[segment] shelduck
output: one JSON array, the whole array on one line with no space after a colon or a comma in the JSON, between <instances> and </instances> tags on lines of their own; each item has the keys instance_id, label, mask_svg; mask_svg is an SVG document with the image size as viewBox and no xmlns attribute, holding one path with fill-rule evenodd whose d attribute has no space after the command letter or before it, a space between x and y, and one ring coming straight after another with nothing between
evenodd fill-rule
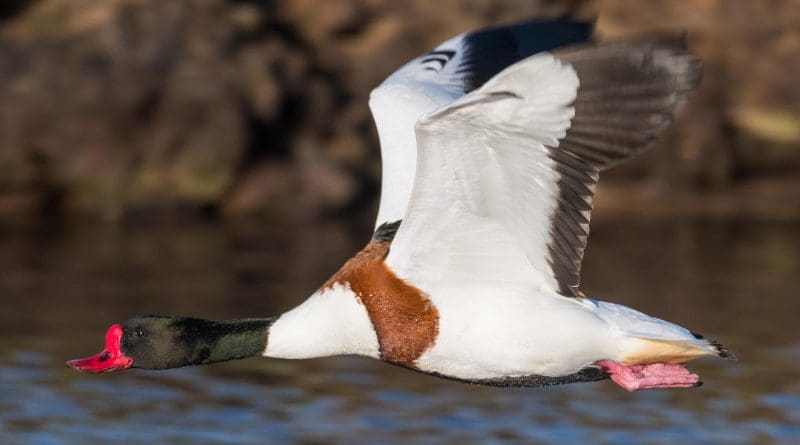
<instances>
[{"instance_id":1,"label":"shelduck","mask_svg":"<svg viewBox=\"0 0 800 445\"><path fill-rule=\"evenodd\" d=\"M600 172L640 154L672 120L673 114L699 80L700 68L683 43L667 39L637 42L593 43L591 24L559 20L526 22L458 35L400 68L371 93L369 104L378 129L383 165L382 192L373 239L302 304L276 317L220 321L183 317L143 315L109 327L103 352L67 364L80 371L99 372L129 368L162 369L219 362L254 356L296 359L352 354L370 357L439 377L477 384L509 386L539 386L610 379L627 390L694 387L702 382L682 364L702 356L734 357L725 347L677 325L620 305L588 298L578 290L580 265L587 239L593 194Z\"/></svg>"}]
</instances>

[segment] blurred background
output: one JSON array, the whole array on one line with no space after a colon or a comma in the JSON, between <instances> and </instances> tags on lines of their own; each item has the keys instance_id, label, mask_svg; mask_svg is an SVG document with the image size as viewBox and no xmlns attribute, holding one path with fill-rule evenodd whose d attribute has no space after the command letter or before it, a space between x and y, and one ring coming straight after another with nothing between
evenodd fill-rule
<instances>
[{"instance_id":1,"label":"blurred background","mask_svg":"<svg viewBox=\"0 0 800 445\"><path fill-rule=\"evenodd\" d=\"M367 105L368 92L400 65L455 34L492 24L519 20L526 17L570 14L582 18L597 17L597 33L600 41L658 31L687 32L691 48L704 62L704 80L661 145L642 160L608 174L600 186L609 189L624 183L624 193L600 193L602 211L642 204L657 212L663 199L682 211L797 219L800 214L800 7L798 0L746 0L650 0L633 3L620 0L463 0L395 2L375 0L175 1L145 0L6 0L0 4L0 219L39 214L107 219L190 212L227 218L278 217L299 220L375 207L380 171L377 138Z\"/></svg>"},{"instance_id":2,"label":"blurred background","mask_svg":"<svg viewBox=\"0 0 800 445\"><path fill-rule=\"evenodd\" d=\"M83 444L115 441L124 444L421 443L800 444L800 276L800 0L496 0L389 1L381 0L6 0L0 2L0 383L0 444ZM742 358L734 363L706 359L691 365L707 383L697 390L627 393L607 382L530 390L475 387L436 379L372 361L346 357L308 361L251 360L161 372L130 371L100 376L78 375L62 363L99 350L107 326L141 313L179 314L219 319L277 314L299 304L370 238L380 185L380 161L376 134L367 106L368 92L400 65L455 34L493 24L564 15L596 20L599 41L658 32L687 33L690 47L704 62L704 79L656 148L634 161L604 174L596 197L591 236L583 266L583 291L590 295L629 305L721 340Z\"/></svg>"}]
</instances>

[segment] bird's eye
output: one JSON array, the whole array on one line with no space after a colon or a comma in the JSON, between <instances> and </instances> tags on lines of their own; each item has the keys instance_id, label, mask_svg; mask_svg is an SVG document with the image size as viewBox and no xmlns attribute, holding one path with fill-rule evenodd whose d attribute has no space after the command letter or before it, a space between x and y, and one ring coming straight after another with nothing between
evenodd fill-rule
<instances>
[{"instance_id":1,"label":"bird's eye","mask_svg":"<svg viewBox=\"0 0 800 445\"><path fill-rule=\"evenodd\" d=\"M135 331L135 335L138 337L143 337L145 335L145 331L142 329L140 328Z\"/></svg>"}]
</instances>

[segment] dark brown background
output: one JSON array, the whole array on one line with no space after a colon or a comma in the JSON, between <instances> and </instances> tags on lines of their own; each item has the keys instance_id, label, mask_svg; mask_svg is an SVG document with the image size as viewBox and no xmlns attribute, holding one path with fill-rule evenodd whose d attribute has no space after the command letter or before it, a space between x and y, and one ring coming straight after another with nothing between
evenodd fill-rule
<instances>
[{"instance_id":1,"label":"dark brown background","mask_svg":"<svg viewBox=\"0 0 800 445\"><path fill-rule=\"evenodd\" d=\"M401 64L452 35L491 24L568 13L584 18L597 17L600 40L657 31L687 31L692 49L705 61L704 82L681 113L676 126L659 142L661 148L606 176L598 198L600 213L638 212L706 213L792 220L800 215L800 0L653 0L634 2L619 0L437 1L323 0L228 1L222 0L17 0L0 3L0 220L59 215L117 220L128 218L200 213L224 218L279 217L305 221L356 210L371 213L379 190L380 163L376 136L366 102L369 91Z\"/></svg>"}]
</instances>

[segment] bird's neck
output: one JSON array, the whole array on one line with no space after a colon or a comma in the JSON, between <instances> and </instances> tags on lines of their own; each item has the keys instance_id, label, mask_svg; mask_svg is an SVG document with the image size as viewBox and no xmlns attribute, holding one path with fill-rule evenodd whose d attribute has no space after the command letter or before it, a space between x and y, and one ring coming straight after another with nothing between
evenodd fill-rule
<instances>
[{"instance_id":1,"label":"bird's neck","mask_svg":"<svg viewBox=\"0 0 800 445\"><path fill-rule=\"evenodd\" d=\"M166 368L214 363L251 357L262 355L266 347L269 328L277 318L257 318L226 320L217 321L189 318L181 319L175 322L174 326L181 329L181 344L177 347L183 351L165 351L165 360L173 361L177 359L181 363L170 363Z\"/></svg>"},{"instance_id":2,"label":"bird's neck","mask_svg":"<svg viewBox=\"0 0 800 445\"><path fill-rule=\"evenodd\" d=\"M163 369L220 362L258 356L281 358L310 358L351 354L379 357L377 337L364 306L359 303L349 285L337 283L331 287L320 290L295 309L275 317L215 321L193 318L176 318L169 321L172 341L152 344L145 359L133 354L134 366L150 369Z\"/></svg>"},{"instance_id":3,"label":"bird's neck","mask_svg":"<svg viewBox=\"0 0 800 445\"><path fill-rule=\"evenodd\" d=\"M208 333L210 342L210 349L208 362L212 363L258 356L262 355L266 347L269 328L278 317L266 318L243 319L213 322L209 327Z\"/></svg>"}]
</instances>

